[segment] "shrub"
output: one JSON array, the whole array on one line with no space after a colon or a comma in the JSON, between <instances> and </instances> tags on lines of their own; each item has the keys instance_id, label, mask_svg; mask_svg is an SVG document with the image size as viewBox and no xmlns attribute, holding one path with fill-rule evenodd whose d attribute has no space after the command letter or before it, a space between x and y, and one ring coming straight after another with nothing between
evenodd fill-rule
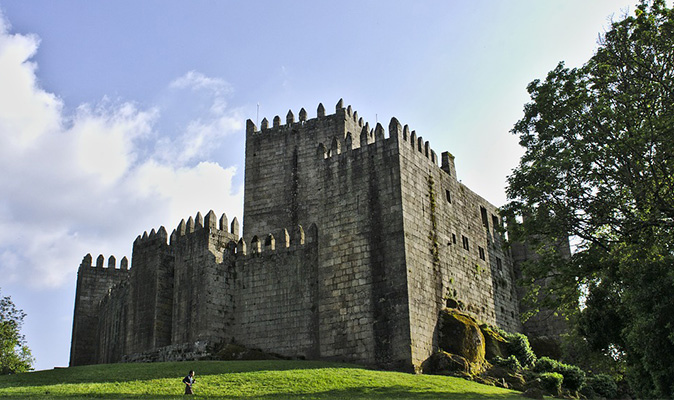
<instances>
[{"instance_id":1,"label":"shrub","mask_svg":"<svg viewBox=\"0 0 674 400\"><path fill-rule=\"evenodd\" d=\"M543 357L537 360L533 370L540 373L549 372L553 372L561 374L564 378L563 383L564 387L572 391L579 391L585 382L585 372L580 369L579 367L562 363L547 357Z\"/></svg>"},{"instance_id":2,"label":"shrub","mask_svg":"<svg viewBox=\"0 0 674 400\"><path fill-rule=\"evenodd\" d=\"M553 395L560 395L562 385L564 378L561 374L554 372L545 372L538 375L538 380L540 381L542 389Z\"/></svg>"},{"instance_id":3,"label":"shrub","mask_svg":"<svg viewBox=\"0 0 674 400\"><path fill-rule=\"evenodd\" d=\"M600 397L610 399L617 397L618 388L616 382L610 375L604 374L598 374L593 376L588 377L582 390L582 393L589 398L595 398Z\"/></svg>"},{"instance_id":4,"label":"shrub","mask_svg":"<svg viewBox=\"0 0 674 400\"><path fill-rule=\"evenodd\" d=\"M546 357L542 357L537 360L533 368L534 371L539 373L546 372L560 372L556 369L558 369L559 362L553 359Z\"/></svg>"},{"instance_id":5,"label":"shrub","mask_svg":"<svg viewBox=\"0 0 674 400\"><path fill-rule=\"evenodd\" d=\"M572 391L576 391L580 390L585 383L586 378L586 374L579 367L567 364L559 363L557 372L563 375L564 379L563 382L563 386L568 389Z\"/></svg>"},{"instance_id":6,"label":"shrub","mask_svg":"<svg viewBox=\"0 0 674 400\"><path fill-rule=\"evenodd\" d=\"M510 354L514 355L522 366L529 366L533 365L536 361L536 356L531 348L529 344L528 338L524 335L519 333L507 333L506 339L508 342L508 349Z\"/></svg>"},{"instance_id":7,"label":"shrub","mask_svg":"<svg viewBox=\"0 0 674 400\"><path fill-rule=\"evenodd\" d=\"M518 360L513 354L507 358L504 358L496 356L492 359L492 363L499 366L515 371L518 371L522 369L521 365Z\"/></svg>"}]
</instances>

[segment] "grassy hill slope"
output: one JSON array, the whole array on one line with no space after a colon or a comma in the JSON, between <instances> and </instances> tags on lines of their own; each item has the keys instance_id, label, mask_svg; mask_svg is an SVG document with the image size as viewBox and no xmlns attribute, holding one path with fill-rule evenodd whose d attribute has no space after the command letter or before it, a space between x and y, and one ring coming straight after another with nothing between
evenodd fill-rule
<instances>
[{"instance_id":1,"label":"grassy hill slope","mask_svg":"<svg viewBox=\"0 0 674 400\"><path fill-rule=\"evenodd\" d=\"M308 361L200 361L196 362L96 365L27 373L9 376L0 376L0 398L32 398L41 399L86 398L118 399L139 398L164 399L181 397L185 386L180 382L190 369L196 370L195 397L239 399L419 399L522 399L517 392L479 384L458 378L376 371L353 365Z\"/></svg>"}]
</instances>

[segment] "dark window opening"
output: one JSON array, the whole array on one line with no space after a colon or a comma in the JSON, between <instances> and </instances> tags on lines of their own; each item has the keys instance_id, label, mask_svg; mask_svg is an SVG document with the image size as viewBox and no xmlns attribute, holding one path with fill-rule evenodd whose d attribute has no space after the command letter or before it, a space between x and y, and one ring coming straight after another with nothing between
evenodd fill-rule
<instances>
[{"instance_id":1,"label":"dark window opening","mask_svg":"<svg viewBox=\"0 0 674 400\"><path fill-rule=\"evenodd\" d=\"M469 251L469 243L468 238L462 235L462 240L463 248L468 251Z\"/></svg>"},{"instance_id":2,"label":"dark window opening","mask_svg":"<svg viewBox=\"0 0 674 400\"><path fill-rule=\"evenodd\" d=\"M485 208L481 206L480 209L482 221L483 225L488 229L489 229L488 219L487 212L486 208Z\"/></svg>"},{"instance_id":3,"label":"dark window opening","mask_svg":"<svg viewBox=\"0 0 674 400\"><path fill-rule=\"evenodd\" d=\"M485 255L485 251L484 250L482 247L478 247L478 250L480 259L484 260L486 259Z\"/></svg>"},{"instance_id":4,"label":"dark window opening","mask_svg":"<svg viewBox=\"0 0 674 400\"><path fill-rule=\"evenodd\" d=\"M502 271L502 263L501 259L497 257L496 260L497 267L497 271Z\"/></svg>"},{"instance_id":5,"label":"dark window opening","mask_svg":"<svg viewBox=\"0 0 674 400\"><path fill-rule=\"evenodd\" d=\"M449 190L446 190L446 199L448 203L451 203L451 195Z\"/></svg>"},{"instance_id":6,"label":"dark window opening","mask_svg":"<svg viewBox=\"0 0 674 400\"><path fill-rule=\"evenodd\" d=\"M455 234L452 234L452 243L456 244L457 243L456 236Z\"/></svg>"}]
</instances>

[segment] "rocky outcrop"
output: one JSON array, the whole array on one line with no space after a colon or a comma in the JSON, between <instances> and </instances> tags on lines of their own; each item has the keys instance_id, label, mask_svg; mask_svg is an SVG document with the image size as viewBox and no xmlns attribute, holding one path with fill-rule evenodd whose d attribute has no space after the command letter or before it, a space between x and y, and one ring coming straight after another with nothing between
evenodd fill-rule
<instances>
[{"instance_id":1,"label":"rocky outcrop","mask_svg":"<svg viewBox=\"0 0 674 400\"><path fill-rule=\"evenodd\" d=\"M506 358L510 355L507 349L507 342L505 338L485 324L482 324L480 328L485 340L485 357L488 361L496 357Z\"/></svg>"},{"instance_id":2,"label":"rocky outcrop","mask_svg":"<svg viewBox=\"0 0 674 400\"><path fill-rule=\"evenodd\" d=\"M481 365L485 363L485 339L477 322L470 316L453 309L443 309L440 313L438 324L438 343L441 350L464 357L469 363Z\"/></svg>"},{"instance_id":3,"label":"rocky outcrop","mask_svg":"<svg viewBox=\"0 0 674 400\"><path fill-rule=\"evenodd\" d=\"M438 331L438 340L439 350L426 360L421 366L424 373L448 375L467 375L472 376L477 375L484 371L487 365L485 357L485 339L478 324L474 318L455 309L443 309L440 313L437 327Z\"/></svg>"}]
</instances>

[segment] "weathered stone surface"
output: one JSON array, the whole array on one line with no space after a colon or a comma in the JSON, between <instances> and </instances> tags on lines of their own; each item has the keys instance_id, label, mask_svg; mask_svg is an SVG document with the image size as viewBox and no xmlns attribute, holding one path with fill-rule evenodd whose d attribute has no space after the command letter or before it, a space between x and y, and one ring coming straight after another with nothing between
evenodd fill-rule
<instances>
[{"instance_id":1,"label":"weathered stone surface","mask_svg":"<svg viewBox=\"0 0 674 400\"><path fill-rule=\"evenodd\" d=\"M256 349L251 349L235 344L226 344L216 351L212 358L219 360L267 360L278 359L281 358L277 355L269 353Z\"/></svg>"},{"instance_id":2,"label":"weathered stone surface","mask_svg":"<svg viewBox=\"0 0 674 400\"><path fill-rule=\"evenodd\" d=\"M499 334L483 323L480 327L482 333L485 339L485 357L488 361L497 356L502 358L506 358L509 356L507 348L507 341Z\"/></svg>"},{"instance_id":3,"label":"weathered stone surface","mask_svg":"<svg viewBox=\"0 0 674 400\"><path fill-rule=\"evenodd\" d=\"M493 366L480 375L482 376L492 378L497 386L508 388L520 391L524 391L526 382L523 375L500 366Z\"/></svg>"},{"instance_id":4,"label":"weathered stone surface","mask_svg":"<svg viewBox=\"0 0 674 400\"><path fill-rule=\"evenodd\" d=\"M122 358L121 362L161 362L184 361L191 361L211 359L213 345L207 341L198 341L166 346L150 351L126 355Z\"/></svg>"},{"instance_id":5,"label":"weathered stone surface","mask_svg":"<svg viewBox=\"0 0 674 400\"><path fill-rule=\"evenodd\" d=\"M534 337L529 337L529 342L531 347L535 354L539 357L547 357L558 360L561 358L562 354L560 343L561 338L550 336L536 336Z\"/></svg>"},{"instance_id":6,"label":"weathered stone surface","mask_svg":"<svg viewBox=\"0 0 674 400\"><path fill-rule=\"evenodd\" d=\"M440 350L429 357L422 365L422 371L424 374L445 375L471 375L471 367L469 362L463 357L455 354L451 354L444 351Z\"/></svg>"},{"instance_id":7,"label":"weathered stone surface","mask_svg":"<svg viewBox=\"0 0 674 400\"><path fill-rule=\"evenodd\" d=\"M440 316L438 324L438 340L440 349L444 351L462 356L469 362L473 364L482 365L485 363L485 340L478 324L472 317L452 309L445 309L440 312Z\"/></svg>"}]
</instances>

